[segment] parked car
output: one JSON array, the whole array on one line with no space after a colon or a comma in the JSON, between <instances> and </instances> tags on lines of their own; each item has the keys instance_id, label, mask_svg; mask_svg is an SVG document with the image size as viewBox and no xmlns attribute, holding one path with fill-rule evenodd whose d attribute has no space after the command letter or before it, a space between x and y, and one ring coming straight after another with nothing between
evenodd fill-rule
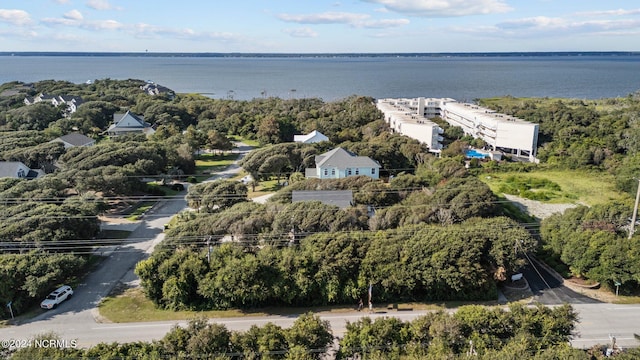
<instances>
[{"instance_id":1,"label":"parked car","mask_svg":"<svg viewBox=\"0 0 640 360\"><path fill-rule=\"evenodd\" d=\"M71 287L66 285L64 285L49 294L41 303L41 308L46 309L52 309L62 302L68 299L73 295L73 291Z\"/></svg>"}]
</instances>

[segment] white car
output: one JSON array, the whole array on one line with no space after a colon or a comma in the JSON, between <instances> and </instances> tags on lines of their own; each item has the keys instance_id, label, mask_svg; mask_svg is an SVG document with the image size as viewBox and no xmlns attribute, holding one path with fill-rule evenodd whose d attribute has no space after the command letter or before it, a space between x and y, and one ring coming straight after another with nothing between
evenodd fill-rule
<instances>
[{"instance_id":1,"label":"white car","mask_svg":"<svg viewBox=\"0 0 640 360\"><path fill-rule=\"evenodd\" d=\"M66 285L63 285L48 295L45 300L42 301L40 305L42 309L54 309L57 305L71 297L73 295L73 291L71 287Z\"/></svg>"}]
</instances>

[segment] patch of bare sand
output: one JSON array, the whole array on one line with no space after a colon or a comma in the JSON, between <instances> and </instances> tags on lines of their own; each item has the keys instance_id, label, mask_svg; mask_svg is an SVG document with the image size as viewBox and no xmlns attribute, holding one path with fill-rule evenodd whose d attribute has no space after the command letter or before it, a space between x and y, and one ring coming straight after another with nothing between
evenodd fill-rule
<instances>
[{"instance_id":1,"label":"patch of bare sand","mask_svg":"<svg viewBox=\"0 0 640 360\"><path fill-rule=\"evenodd\" d=\"M610 303L614 303L620 299L615 296L615 294L610 292L610 291L599 288L591 288L579 285L569 280L565 279L562 284L575 292L583 295L603 302Z\"/></svg>"},{"instance_id":2,"label":"patch of bare sand","mask_svg":"<svg viewBox=\"0 0 640 360\"><path fill-rule=\"evenodd\" d=\"M526 199L519 197L514 195L504 194L505 198L512 202L522 210L530 215L535 217L539 219L543 219L548 217L556 213L562 213L569 208L573 208L579 206L576 204L551 204L545 203L538 201Z\"/></svg>"},{"instance_id":3,"label":"patch of bare sand","mask_svg":"<svg viewBox=\"0 0 640 360\"><path fill-rule=\"evenodd\" d=\"M98 218L101 222L111 224L129 224L136 223L123 217L111 216L98 216Z\"/></svg>"}]
</instances>

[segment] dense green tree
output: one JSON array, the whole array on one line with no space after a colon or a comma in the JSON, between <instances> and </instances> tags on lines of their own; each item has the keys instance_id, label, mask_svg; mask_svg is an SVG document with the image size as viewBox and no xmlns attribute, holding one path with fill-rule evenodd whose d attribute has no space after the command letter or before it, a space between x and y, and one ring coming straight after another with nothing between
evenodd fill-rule
<instances>
[{"instance_id":1,"label":"dense green tree","mask_svg":"<svg viewBox=\"0 0 640 360\"><path fill-rule=\"evenodd\" d=\"M228 151L233 149L233 144L230 139L219 132L215 130L209 130L207 133L207 137L205 143L207 149L214 150Z\"/></svg>"},{"instance_id":2,"label":"dense green tree","mask_svg":"<svg viewBox=\"0 0 640 360\"><path fill-rule=\"evenodd\" d=\"M309 354L314 359L320 359L332 343L333 339L329 322L325 320L321 320L320 317L311 313L307 313L298 317L290 328L284 333L290 349L302 349Z\"/></svg>"},{"instance_id":3,"label":"dense green tree","mask_svg":"<svg viewBox=\"0 0 640 360\"><path fill-rule=\"evenodd\" d=\"M231 207L235 204L242 202L247 201L247 195L248 189L243 183L229 180L217 180L208 182L189 187L187 198L190 207L199 209L205 212L213 212Z\"/></svg>"},{"instance_id":4,"label":"dense green tree","mask_svg":"<svg viewBox=\"0 0 640 360\"><path fill-rule=\"evenodd\" d=\"M231 341L235 349L240 349L246 359L262 359L267 360L284 359L288 351L288 344L285 335L285 331L281 327L269 322L261 327L254 325L244 333L236 332L232 333Z\"/></svg>"},{"instance_id":5,"label":"dense green tree","mask_svg":"<svg viewBox=\"0 0 640 360\"><path fill-rule=\"evenodd\" d=\"M562 214L555 214L543 220L540 229L543 242L543 249L554 255L567 265L573 275L580 277L587 277L611 287L615 281L621 282L623 291L634 289L639 285L638 278L632 275L638 266L632 244L635 244L635 238L630 242L626 240L627 233L625 228L628 224L628 215L631 211L629 206L619 203L598 204L591 207L581 206L567 210Z\"/></svg>"},{"instance_id":6,"label":"dense green tree","mask_svg":"<svg viewBox=\"0 0 640 360\"><path fill-rule=\"evenodd\" d=\"M49 103L42 102L27 106L21 107L7 111L6 116L6 125L13 130L45 130L49 125L62 117L61 109L56 107Z\"/></svg>"}]
</instances>

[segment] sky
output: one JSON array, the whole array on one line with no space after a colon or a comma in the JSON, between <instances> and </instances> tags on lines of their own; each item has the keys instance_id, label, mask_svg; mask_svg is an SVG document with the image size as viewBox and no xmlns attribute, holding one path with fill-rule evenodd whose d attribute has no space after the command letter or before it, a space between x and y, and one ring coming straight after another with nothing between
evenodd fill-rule
<instances>
[{"instance_id":1,"label":"sky","mask_svg":"<svg viewBox=\"0 0 640 360\"><path fill-rule=\"evenodd\" d=\"M640 2L635 0L333 0L182 0L0 0L0 51L161 52L232 53L384 53L582 51L640 51Z\"/></svg>"}]
</instances>

